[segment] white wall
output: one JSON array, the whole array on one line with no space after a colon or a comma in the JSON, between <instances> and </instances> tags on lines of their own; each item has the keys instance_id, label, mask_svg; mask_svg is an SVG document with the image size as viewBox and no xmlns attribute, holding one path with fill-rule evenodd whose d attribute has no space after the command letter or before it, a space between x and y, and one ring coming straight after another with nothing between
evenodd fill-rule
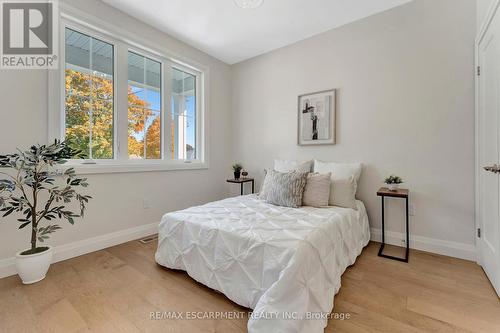
<instances>
[{"instance_id":1,"label":"white wall","mask_svg":"<svg viewBox=\"0 0 500 333\"><path fill-rule=\"evenodd\" d=\"M385 176L393 173L402 176L411 190L411 203L415 206L416 215L411 218L411 234L423 242L430 241L465 249L470 252L465 257L473 255L474 233L473 209L474 205L474 41L476 27L475 2L468 0L416 0L410 3L308 39L233 66L233 105L235 131L238 135L238 148L233 153L250 171L262 178L264 168L271 167L273 158L298 159L317 159L335 161L362 161L365 166L357 195L367 206L372 227L380 228L381 220L380 200L375 194ZM297 95L332 88L338 88L337 144L333 146L297 147ZM402 202L392 200L388 206L388 226L390 231L400 232L404 230Z\"/></svg>"},{"instance_id":2,"label":"white wall","mask_svg":"<svg viewBox=\"0 0 500 333\"><path fill-rule=\"evenodd\" d=\"M74 0L66 2L119 26L125 27L133 32L181 55L209 67L210 73L209 101L210 117L209 121L210 133L210 169L200 170L90 175L88 176L90 185L88 191L94 198L88 206L88 214L84 220L78 220L74 227L62 221L64 229L55 234L50 240L50 244L57 246L125 229L158 222L164 213L175 210L225 197L228 189L224 179L231 175L229 155L231 151L228 129L232 127L229 101L231 89L230 81L231 75L229 66L98 1L79 1ZM0 153L15 152L16 147L25 148L34 143L45 143L47 139L47 95L47 72L39 70L14 71L1 71L0 72L0 99L3 103L0 115ZM12 218L0 220L0 260L11 257L19 250L29 247L29 233L26 229L21 232L17 230L18 223ZM143 198L149 199L152 208L143 210Z\"/></svg>"}]
</instances>

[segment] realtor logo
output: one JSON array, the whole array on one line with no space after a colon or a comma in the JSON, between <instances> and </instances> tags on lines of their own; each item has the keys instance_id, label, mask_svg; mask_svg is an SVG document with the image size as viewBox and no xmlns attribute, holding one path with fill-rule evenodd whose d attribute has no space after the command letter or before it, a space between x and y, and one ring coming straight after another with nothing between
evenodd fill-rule
<instances>
[{"instance_id":1,"label":"realtor logo","mask_svg":"<svg viewBox=\"0 0 500 333\"><path fill-rule=\"evenodd\" d=\"M3 0L1 3L1 16L2 21L1 28L2 45L0 68L5 69L52 69L57 68L57 42L58 22L57 1L51 1L30 0L24 1L9 1Z\"/></svg>"}]
</instances>

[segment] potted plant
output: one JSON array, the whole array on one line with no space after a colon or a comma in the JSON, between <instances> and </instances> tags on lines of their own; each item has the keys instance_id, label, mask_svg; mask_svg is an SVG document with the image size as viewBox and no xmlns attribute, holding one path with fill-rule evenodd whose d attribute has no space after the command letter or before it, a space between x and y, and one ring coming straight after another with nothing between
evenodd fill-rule
<instances>
[{"instance_id":1,"label":"potted plant","mask_svg":"<svg viewBox=\"0 0 500 333\"><path fill-rule=\"evenodd\" d=\"M243 167L242 166L240 163L237 163L233 164L232 168L234 172L234 177L235 179L239 179L241 175L241 171Z\"/></svg>"},{"instance_id":2,"label":"potted plant","mask_svg":"<svg viewBox=\"0 0 500 333\"><path fill-rule=\"evenodd\" d=\"M52 145L35 145L27 150L12 154L0 155L0 169L10 169L0 173L0 213L2 217L6 217L13 213L18 214L19 229L29 228L31 232L31 247L16 254L16 268L24 284L31 284L44 279L52 259L52 248L48 246L39 246L38 242L43 242L48 239L49 235L62 228L55 221L63 218L73 225L75 218L84 216L85 207L91 197L77 193L75 188L88 186L86 179L77 177L73 168L69 168L59 175L49 169L57 165L64 164L67 159L81 157L81 152L71 148L67 142L56 140ZM67 205L75 201L79 203L79 212L75 213Z\"/></svg>"},{"instance_id":3,"label":"potted plant","mask_svg":"<svg viewBox=\"0 0 500 333\"><path fill-rule=\"evenodd\" d=\"M384 182L387 186L390 191L397 191L399 187L399 185L403 183L403 179L398 176L392 175L388 177L387 177Z\"/></svg>"}]
</instances>

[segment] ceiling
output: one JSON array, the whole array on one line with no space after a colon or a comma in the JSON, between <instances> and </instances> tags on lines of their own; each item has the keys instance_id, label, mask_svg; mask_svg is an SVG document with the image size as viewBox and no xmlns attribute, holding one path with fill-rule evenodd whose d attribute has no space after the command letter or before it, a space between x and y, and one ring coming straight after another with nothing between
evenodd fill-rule
<instances>
[{"instance_id":1,"label":"ceiling","mask_svg":"<svg viewBox=\"0 0 500 333\"><path fill-rule=\"evenodd\" d=\"M229 64L233 64L290 44L331 29L406 3L412 0L265 0L261 7L254 9L244 9L237 7L232 0L102 0L112 6L160 30Z\"/></svg>"}]
</instances>

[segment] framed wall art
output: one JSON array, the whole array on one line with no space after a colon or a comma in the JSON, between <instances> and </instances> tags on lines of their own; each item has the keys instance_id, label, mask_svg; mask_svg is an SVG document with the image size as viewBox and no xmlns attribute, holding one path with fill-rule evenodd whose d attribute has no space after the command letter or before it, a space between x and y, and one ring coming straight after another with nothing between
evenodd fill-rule
<instances>
[{"instance_id":1,"label":"framed wall art","mask_svg":"<svg viewBox=\"0 0 500 333\"><path fill-rule=\"evenodd\" d=\"M336 106L336 89L317 92L298 96L298 145L328 145L335 144Z\"/></svg>"}]
</instances>

